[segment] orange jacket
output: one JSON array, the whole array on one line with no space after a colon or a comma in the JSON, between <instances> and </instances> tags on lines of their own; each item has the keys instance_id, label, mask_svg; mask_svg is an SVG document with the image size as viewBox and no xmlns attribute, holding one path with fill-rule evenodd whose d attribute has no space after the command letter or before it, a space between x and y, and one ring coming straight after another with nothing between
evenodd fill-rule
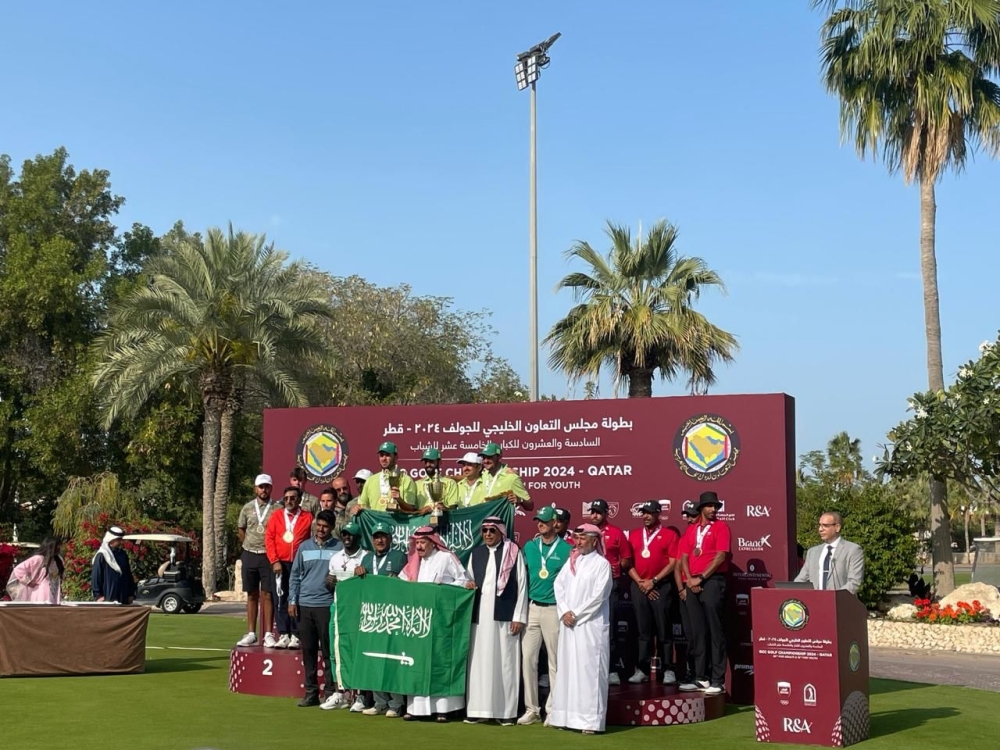
<instances>
[{"instance_id":1,"label":"orange jacket","mask_svg":"<svg viewBox=\"0 0 1000 750\"><path fill-rule=\"evenodd\" d=\"M292 530L294 537L291 543L285 542L283 538L286 531L285 514L285 509L277 509L271 515L265 530L265 546L269 562L274 563L279 561L291 563L298 547L302 542L310 538L313 515L307 511L301 510Z\"/></svg>"}]
</instances>

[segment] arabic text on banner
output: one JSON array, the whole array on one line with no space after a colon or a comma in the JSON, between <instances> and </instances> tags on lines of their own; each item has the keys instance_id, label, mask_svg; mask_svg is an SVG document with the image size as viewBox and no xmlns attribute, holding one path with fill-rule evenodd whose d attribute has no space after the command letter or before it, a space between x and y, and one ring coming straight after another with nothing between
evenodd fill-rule
<instances>
[{"instance_id":1,"label":"arabic text on banner","mask_svg":"<svg viewBox=\"0 0 1000 750\"><path fill-rule=\"evenodd\" d=\"M335 639L337 682L345 688L382 691L412 695L455 696L465 694L467 662L472 612L475 592L456 586L407 582L391 577L368 576L346 580L338 584L336 596Z\"/></svg>"}]
</instances>

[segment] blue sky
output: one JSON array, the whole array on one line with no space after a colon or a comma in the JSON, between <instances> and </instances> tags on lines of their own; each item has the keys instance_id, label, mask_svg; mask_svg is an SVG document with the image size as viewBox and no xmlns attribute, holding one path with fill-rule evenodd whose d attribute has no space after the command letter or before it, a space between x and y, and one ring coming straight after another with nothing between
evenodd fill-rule
<instances>
[{"instance_id":1,"label":"blue sky","mask_svg":"<svg viewBox=\"0 0 1000 750\"><path fill-rule=\"evenodd\" d=\"M142 221L161 233L179 218L193 230L233 222L338 275L360 274L379 284L410 283L418 294L452 295L460 308L493 310L497 349L528 379L527 257L528 97L513 84L514 54L557 31L563 32L539 85L539 293L542 336L573 302L552 288L569 269L561 254L578 238L606 248L602 231L606 218L636 226L664 217L680 226L682 253L703 256L726 279L730 294L704 297L701 310L741 338L740 360L722 373L716 393L788 392L797 400L798 451L821 447L839 429L863 439L867 456L904 414L906 396L926 386L918 240L918 191L839 144L837 103L820 84L818 53L820 16L803 0L759 4L714 0L695 3L564 1L531 4L369 0L363 3L185 2L155 5L122 2L18 4L5 9L0 59L4 75L0 148L17 162L64 144L76 166L110 169L115 191L127 198L119 225ZM1000 325L1000 298L995 291L1000 165L980 156L964 176L945 178L938 191L938 251L946 374L948 379ZM568 395L564 377L542 369L542 392ZM656 385L657 395L683 393L683 383Z\"/></svg>"}]
</instances>

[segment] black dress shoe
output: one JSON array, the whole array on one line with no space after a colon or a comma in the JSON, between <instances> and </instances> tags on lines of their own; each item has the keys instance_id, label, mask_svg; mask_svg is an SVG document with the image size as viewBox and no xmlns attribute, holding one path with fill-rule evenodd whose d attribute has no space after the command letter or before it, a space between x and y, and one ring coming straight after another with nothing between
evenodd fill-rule
<instances>
[{"instance_id":1,"label":"black dress shoe","mask_svg":"<svg viewBox=\"0 0 1000 750\"><path fill-rule=\"evenodd\" d=\"M297 707L311 707L320 705L320 702L318 696L306 696L297 703Z\"/></svg>"}]
</instances>

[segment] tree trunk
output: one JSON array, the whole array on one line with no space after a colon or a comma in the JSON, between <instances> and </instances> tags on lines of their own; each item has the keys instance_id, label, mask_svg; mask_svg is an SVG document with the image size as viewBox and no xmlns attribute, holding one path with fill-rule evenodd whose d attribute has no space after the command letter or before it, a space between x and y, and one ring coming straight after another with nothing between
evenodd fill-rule
<instances>
[{"instance_id":1,"label":"tree trunk","mask_svg":"<svg viewBox=\"0 0 1000 750\"><path fill-rule=\"evenodd\" d=\"M650 398L652 395L652 382L653 370L650 368L640 368L634 367L628 372L629 386L628 398Z\"/></svg>"},{"instance_id":2,"label":"tree trunk","mask_svg":"<svg viewBox=\"0 0 1000 750\"><path fill-rule=\"evenodd\" d=\"M231 461L233 444L235 419L238 409L231 400L222 412L220 427L220 438L214 497L215 519L215 537L218 573L228 572L227 547L227 516L230 482Z\"/></svg>"},{"instance_id":3,"label":"tree trunk","mask_svg":"<svg viewBox=\"0 0 1000 750\"><path fill-rule=\"evenodd\" d=\"M941 342L941 332L935 244L936 205L934 179L924 178L920 182L921 222L921 272L922 276L929 391L937 392L944 390L944 381ZM930 484L930 512L934 589L936 596L945 596L955 589L953 557L951 549L951 536L947 503L947 488L941 478L932 476Z\"/></svg>"},{"instance_id":4,"label":"tree trunk","mask_svg":"<svg viewBox=\"0 0 1000 750\"><path fill-rule=\"evenodd\" d=\"M203 497L202 562L202 581L205 589L206 597L210 597L216 590L218 575L214 504L216 477L219 455L221 408L215 398L205 394L203 398L205 413L203 428L203 446L202 463Z\"/></svg>"}]
</instances>

